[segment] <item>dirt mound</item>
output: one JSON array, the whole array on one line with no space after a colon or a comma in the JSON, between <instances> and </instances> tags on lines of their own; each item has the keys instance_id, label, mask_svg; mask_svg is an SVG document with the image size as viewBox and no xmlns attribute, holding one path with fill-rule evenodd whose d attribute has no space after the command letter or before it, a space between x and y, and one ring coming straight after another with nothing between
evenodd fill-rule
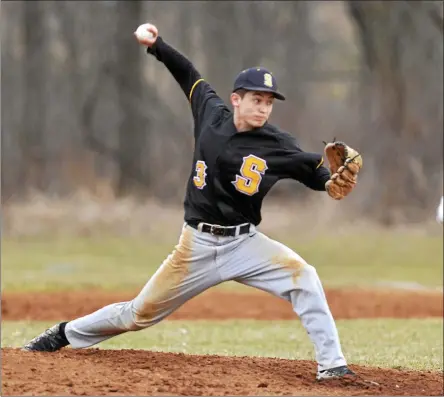
<instances>
[{"instance_id":1,"label":"dirt mound","mask_svg":"<svg viewBox=\"0 0 444 397\"><path fill-rule=\"evenodd\" d=\"M31 353L7 348L2 350L2 385L3 395L194 395L361 395L443 395L443 381L441 372L421 372L351 366L359 375L356 379L346 379L315 382L316 367L315 362L265 358L205 356L198 356L168 353L156 353L147 351L86 349L81 351L68 349L55 353Z\"/></svg>"},{"instance_id":2,"label":"dirt mound","mask_svg":"<svg viewBox=\"0 0 444 397\"><path fill-rule=\"evenodd\" d=\"M326 293L331 310L336 319L369 318L410 318L443 317L443 294L439 292L426 292L394 290L376 290L328 289ZM89 291L73 291L46 293L27 292L17 293L3 293L1 311L3 320L54 320L71 319L88 314L110 303L130 300L138 293L107 292L98 290ZM253 291L251 293L214 290L209 290L186 303L168 318L172 320L177 319L209 319L213 320L232 319L250 319L281 320L294 319L295 315L289 303L266 293Z\"/></svg>"}]
</instances>

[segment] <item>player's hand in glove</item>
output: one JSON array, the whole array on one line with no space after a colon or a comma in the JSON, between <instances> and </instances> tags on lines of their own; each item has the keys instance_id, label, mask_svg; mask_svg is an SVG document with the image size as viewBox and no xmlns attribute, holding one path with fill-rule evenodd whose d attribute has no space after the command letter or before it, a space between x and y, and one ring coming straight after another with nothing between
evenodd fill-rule
<instances>
[{"instance_id":1,"label":"player's hand in glove","mask_svg":"<svg viewBox=\"0 0 444 397\"><path fill-rule=\"evenodd\" d=\"M328 161L331 175L330 180L325 183L326 190L330 197L336 200L341 200L349 194L355 186L357 182L357 176L362 166L362 156L355 150L346 145L344 142L338 141L334 141L325 145L324 152Z\"/></svg>"}]
</instances>

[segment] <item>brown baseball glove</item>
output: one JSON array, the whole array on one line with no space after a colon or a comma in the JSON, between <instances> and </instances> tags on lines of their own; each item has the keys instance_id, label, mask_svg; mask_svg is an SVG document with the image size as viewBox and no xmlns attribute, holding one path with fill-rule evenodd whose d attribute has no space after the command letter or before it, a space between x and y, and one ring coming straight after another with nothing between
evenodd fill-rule
<instances>
[{"instance_id":1,"label":"brown baseball glove","mask_svg":"<svg viewBox=\"0 0 444 397\"><path fill-rule=\"evenodd\" d=\"M361 155L355 150L348 146L343 142L334 140L330 143L325 143L324 152L327 158L331 175L330 179L326 184L326 190L330 197L336 200L340 200L347 196L354 188L357 182L357 176L361 169L363 164Z\"/></svg>"}]
</instances>

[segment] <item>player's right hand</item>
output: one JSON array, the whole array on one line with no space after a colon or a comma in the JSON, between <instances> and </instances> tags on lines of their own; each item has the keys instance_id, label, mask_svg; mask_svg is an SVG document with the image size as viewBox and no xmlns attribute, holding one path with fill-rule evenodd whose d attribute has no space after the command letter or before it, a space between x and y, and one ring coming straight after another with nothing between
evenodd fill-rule
<instances>
[{"instance_id":1,"label":"player's right hand","mask_svg":"<svg viewBox=\"0 0 444 397\"><path fill-rule=\"evenodd\" d=\"M156 41L158 36L158 30L156 26L149 23L145 23L147 24L140 25L136 31L135 30L134 34L139 43L148 47L152 47ZM151 35L148 34L151 33Z\"/></svg>"}]
</instances>

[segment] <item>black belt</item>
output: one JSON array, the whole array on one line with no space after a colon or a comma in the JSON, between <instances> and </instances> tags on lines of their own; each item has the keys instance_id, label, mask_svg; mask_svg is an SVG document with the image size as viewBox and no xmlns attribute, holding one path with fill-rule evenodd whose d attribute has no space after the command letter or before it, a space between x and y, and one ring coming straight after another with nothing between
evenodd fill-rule
<instances>
[{"instance_id":1,"label":"black belt","mask_svg":"<svg viewBox=\"0 0 444 397\"><path fill-rule=\"evenodd\" d=\"M215 225L204 223L202 223L201 231L216 236L221 236L225 237L245 234L250 232L250 224L246 224L239 226L223 226ZM198 230L198 226L201 222L187 222L187 224L197 230ZM238 228L239 230L238 234L235 234Z\"/></svg>"}]
</instances>

